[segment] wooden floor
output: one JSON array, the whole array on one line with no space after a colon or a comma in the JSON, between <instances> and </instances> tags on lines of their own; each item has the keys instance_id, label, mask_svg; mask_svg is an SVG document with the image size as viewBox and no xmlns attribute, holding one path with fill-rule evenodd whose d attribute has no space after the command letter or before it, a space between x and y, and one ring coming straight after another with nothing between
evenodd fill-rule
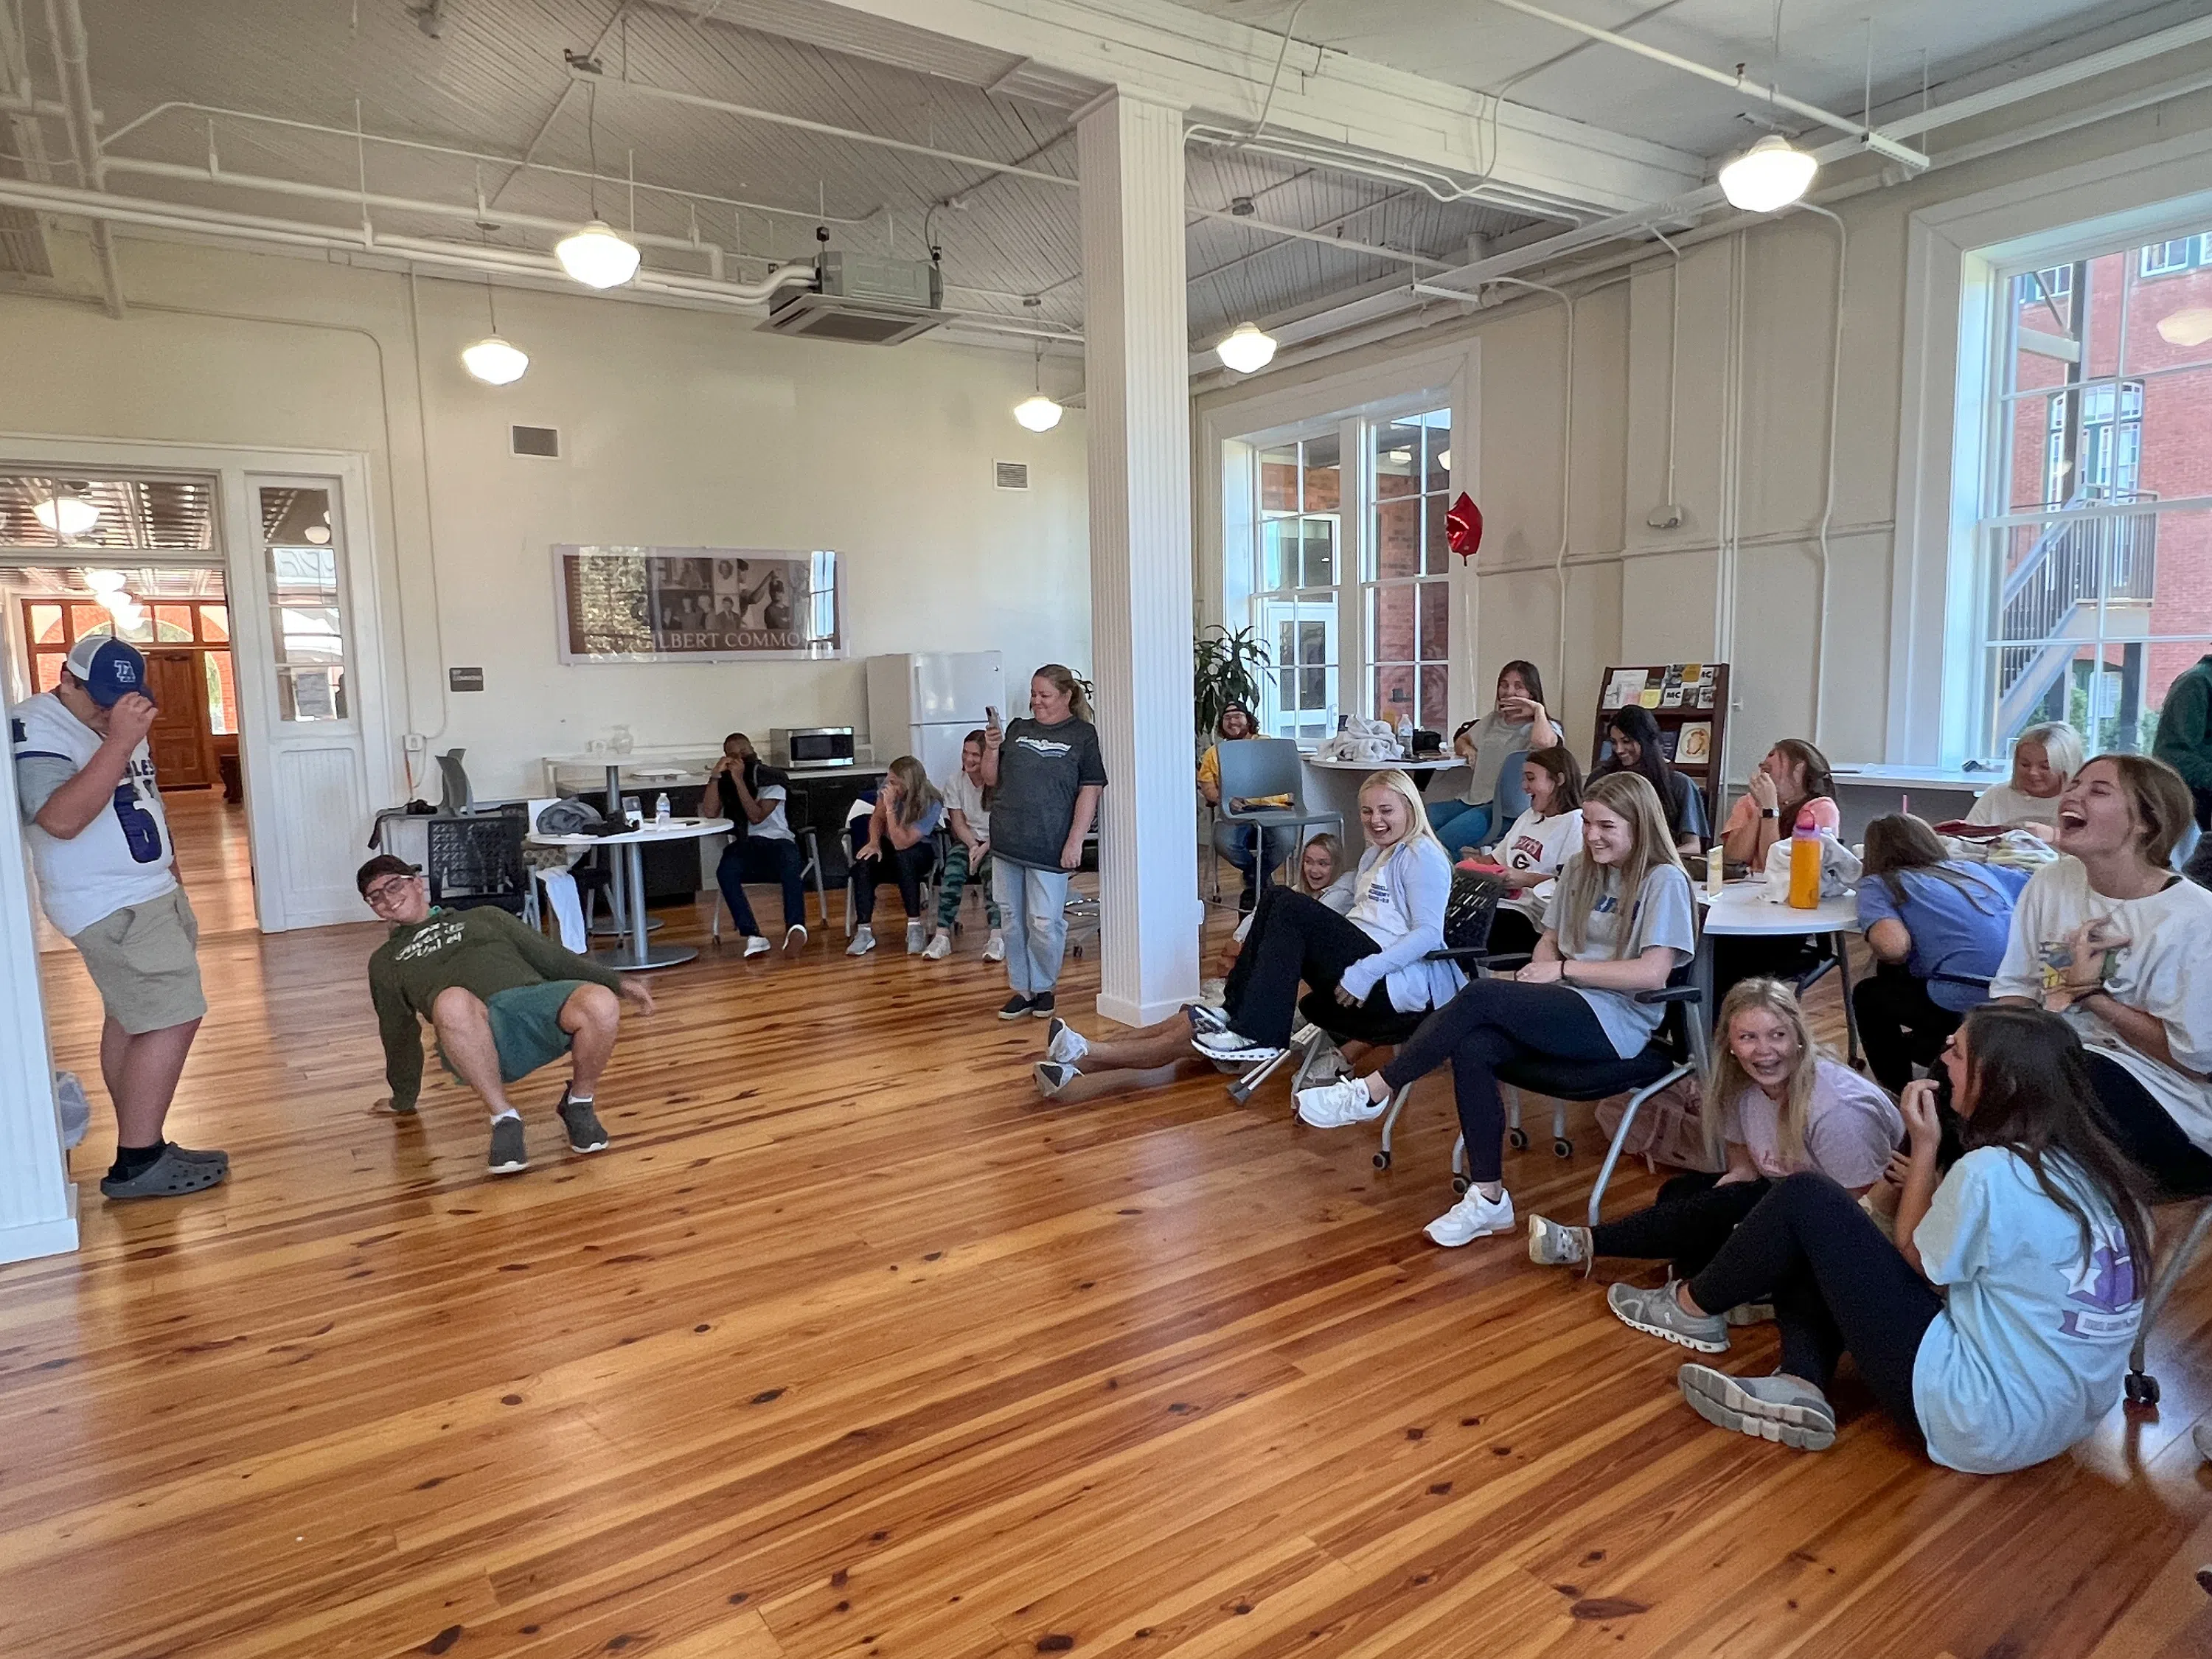
<instances>
[{"instance_id":1,"label":"wooden floor","mask_svg":"<svg viewBox=\"0 0 2212 1659\"><path fill-rule=\"evenodd\" d=\"M203 955L214 1005L173 1122L180 1139L233 1152L233 1182L200 1200L109 1207L96 1194L109 1127L79 1152L85 1246L76 1257L0 1270L0 1654L52 1659L392 1659L406 1655L827 1659L830 1656L1732 1655L2144 1656L2212 1652L2212 1605L2191 1576L2212 1554L2212 1490L2187 1435L2207 1410L2212 1270L2176 1308L2153 1346L2166 1401L2157 1416L2112 1416L2074 1455L2019 1476L1977 1480L1929 1466L1851 1389L1835 1450L1799 1455L1711 1430L1679 1402L1675 1351L1626 1331L1603 1310L1600 1285L1528 1266L1517 1237L1443 1252L1419 1231L1447 1202L1448 1079L1421 1085L1395 1171L1370 1168L1371 1134L1296 1127L1279 1088L1239 1109L1210 1073L1146 1095L1072 1109L1041 1106L1027 1083L1042 1028L992 1018L1004 981L972 953L928 965L890 945L857 963L821 940L797 963L714 951L656 980L660 1012L630 1022L601 1101L615 1146L582 1160L560 1151L550 1074L523 1089L536 1165L521 1177L488 1178L479 1109L450 1083L432 1087L413 1123L371 1115L383 1086L361 970L376 935L369 927L278 937L211 933ZM1520 1208L1571 1214L1589 1187L1599 1149L1582 1117L1576 1156L1507 1155ZM94 1006L75 965L50 957L58 1060L94 1075ZM1062 995L1087 1021L1096 960L1073 964ZM1755 1329L1725 1364L1765 1369L1774 1338ZM1622 1206L1652 1190L1639 1167L1617 1189Z\"/></svg>"},{"instance_id":2,"label":"wooden floor","mask_svg":"<svg viewBox=\"0 0 2212 1659\"><path fill-rule=\"evenodd\" d=\"M257 926L246 816L243 804L226 804L221 788L165 793L162 799L179 870L189 893L203 935L252 928ZM41 915L35 921L40 951L73 953L68 941Z\"/></svg>"}]
</instances>

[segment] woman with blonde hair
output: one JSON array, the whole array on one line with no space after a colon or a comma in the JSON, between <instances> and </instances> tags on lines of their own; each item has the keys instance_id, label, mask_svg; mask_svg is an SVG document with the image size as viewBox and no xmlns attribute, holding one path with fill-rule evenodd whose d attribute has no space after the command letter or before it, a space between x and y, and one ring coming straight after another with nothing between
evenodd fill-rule
<instances>
[{"instance_id":1,"label":"woman with blonde hair","mask_svg":"<svg viewBox=\"0 0 2212 1659\"><path fill-rule=\"evenodd\" d=\"M853 842L853 902L857 929L847 953L858 957L877 948L872 922L878 886L887 878L897 885L907 919L907 953L918 955L925 949L926 933L920 885L935 863L934 833L945 819L944 802L916 757L902 756L892 761L878 788L862 793L848 816L848 832Z\"/></svg>"},{"instance_id":2,"label":"woman with blonde hair","mask_svg":"<svg viewBox=\"0 0 2212 1659\"><path fill-rule=\"evenodd\" d=\"M1826 1175L1855 1196L1879 1180L1904 1134L1902 1115L1883 1091L1819 1048L1793 990L1777 979L1754 978L1737 983L1724 1000L1718 1025L1723 1045L1706 1087L1701 1115L1709 1161L1722 1165L1720 1174L1687 1173L1667 1181L1652 1207L1596 1227L1562 1225L1540 1215L1529 1217L1529 1255L1536 1264L1581 1266L1586 1274L1596 1256L1670 1260L1673 1277L1687 1279L1704 1269L1734 1229L1778 1179L1808 1170Z\"/></svg>"},{"instance_id":3,"label":"woman with blonde hair","mask_svg":"<svg viewBox=\"0 0 2212 1659\"><path fill-rule=\"evenodd\" d=\"M2011 750L2011 772L2007 782L1991 787L1978 799L1966 819L1971 824L2029 828L2048 839L2054 832L2057 800L2084 763L2085 747L2081 736L2069 723L2054 721L2028 726L2015 738Z\"/></svg>"},{"instance_id":4,"label":"woman with blonde hair","mask_svg":"<svg viewBox=\"0 0 2212 1659\"><path fill-rule=\"evenodd\" d=\"M1638 1001L1638 993L1660 989L1695 951L1693 896L1656 791L1641 773L1618 772L1593 780L1583 795L1583 848L1565 866L1543 918L1543 932L1528 963L1514 975L1472 981L1376 1073L1299 1091L1298 1114L1311 1127L1334 1127L1380 1115L1392 1093L1449 1060L1470 1179L1466 1196L1425 1230L1433 1243L1453 1248L1514 1226L1513 1206L1501 1182L1504 1109L1495 1071L1508 1061L1533 1056L1594 1063L1634 1057L1646 1047L1663 1015L1663 1006Z\"/></svg>"}]
</instances>

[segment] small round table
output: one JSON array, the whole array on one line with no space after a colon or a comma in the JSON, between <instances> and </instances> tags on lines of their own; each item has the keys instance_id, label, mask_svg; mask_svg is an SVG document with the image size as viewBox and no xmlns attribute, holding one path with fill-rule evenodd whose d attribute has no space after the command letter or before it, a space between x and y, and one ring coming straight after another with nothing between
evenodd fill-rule
<instances>
[{"instance_id":1,"label":"small round table","mask_svg":"<svg viewBox=\"0 0 2212 1659\"><path fill-rule=\"evenodd\" d=\"M649 937L641 848L645 843L696 839L728 831L733 826L727 818L681 817L659 824L649 821L638 830L608 836L529 834L531 844L574 848L622 847L625 854L618 862L618 874L623 884L631 935L626 943L591 951L590 959L607 968L628 973L672 967L694 959L699 952L691 946L653 945Z\"/></svg>"},{"instance_id":2,"label":"small round table","mask_svg":"<svg viewBox=\"0 0 2212 1659\"><path fill-rule=\"evenodd\" d=\"M1859 928L1855 891L1822 899L1815 908L1803 910L1769 900L1763 878L1728 883L1717 897L1710 897L1701 884L1697 887L1696 899L1703 912L1694 969L1695 980L1704 995L1706 1019L1717 1023L1719 1011L1715 999L1714 939L1719 937L1826 937L1840 969L1849 1058L1856 1064L1859 1045L1856 1012L1850 992L1847 940Z\"/></svg>"}]
</instances>

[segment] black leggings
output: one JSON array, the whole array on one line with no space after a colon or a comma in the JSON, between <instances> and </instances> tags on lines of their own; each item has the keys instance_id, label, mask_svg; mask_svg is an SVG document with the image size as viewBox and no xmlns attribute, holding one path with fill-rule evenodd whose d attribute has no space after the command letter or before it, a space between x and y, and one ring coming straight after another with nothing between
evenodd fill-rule
<instances>
[{"instance_id":1,"label":"black leggings","mask_svg":"<svg viewBox=\"0 0 2212 1659\"><path fill-rule=\"evenodd\" d=\"M1498 1066L1520 1058L1546 1057L1596 1061L1619 1059L1589 1004L1575 989L1557 983L1534 984L1500 979L1472 980L1449 1004L1429 1017L1380 1073L1394 1091L1449 1062L1453 1067L1455 1096L1472 1182L1492 1182L1501 1179L1504 1108L1495 1073Z\"/></svg>"},{"instance_id":2,"label":"black leggings","mask_svg":"<svg viewBox=\"0 0 2212 1659\"><path fill-rule=\"evenodd\" d=\"M1495 956L1532 954L1540 936L1540 927L1523 913L1501 905L1495 912L1485 949Z\"/></svg>"},{"instance_id":3,"label":"black leggings","mask_svg":"<svg viewBox=\"0 0 2212 1659\"><path fill-rule=\"evenodd\" d=\"M1781 1336L1781 1370L1827 1390L1838 1358L1847 1352L1888 1414L1917 1437L1921 1432L1913 1396L1913 1370L1922 1337L1944 1305L1941 1294L1905 1258L1850 1194L1826 1175L1795 1174L1775 1184L1731 1234L1710 1264L1688 1282L1691 1297L1700 1309L1718 1313L1744 1303L1771 1298Z\"/></svg>"},{"instance_id":4,"label":"black leggings","mask_svg":"<svg viewBox=\"0 0 2212 1659\"><path fill-rule=\"evenodd\" d=\"M2150 1177L2162 1200L2212 1194L2212 1158L2187 1138L2164 1108L2125 1067L2106 1055L2092 1050L2087 1057L2091 1080L2106 1121L2106 1127L2124 1155Z\"/></svg>"},{"instance_id":5,"label":"black leggings","mask_svg":"<svg viewBox=\"0 0 2212 1659\"><path fill-rule=\"evenodd\" d=\"M1346 968L1377 951L1376 944L1354 924L1310 896L1272 884L1262 890L1255 910L1252 927L1231 970L1224 987L1224 1008L1232 1030L1255 1042L1279 1046L1288 1044L1301 980L1318 994L1332 996ZM1366 998L1363 1012L1386 1017L1392 1012L1385 982L1378 981Z\"/></svg>"},{"instance_id":6,"label":"black leggings","mask_svg":"<svg viewBox=\"0 0 2212 1659\"><path fill-rule=\"evenodd\" d=\"M1893 1093L1900 1093L1911 1079L1913 1064L1934 1067L1946 1042L1964 1020L1965 1013L1940 1007L1929 997L1927 981L1910 973L1902 964L1885 964L1858 982L1850 991L1862 1042L1873 1078Z\"/></svg>"},{"instance_id":7,"label":"black leggings","mask_svg":"<svg viewBox=\"0 0 2212 1659\"><path fill-rule=\"evenodd\" d=\"M1649 1260L1670 1259L1672 1278L1692 1279L1709 1264L1733 1231L1765 1196L1771 1183L1765 1178L1721 1184L1717 1174L1688 1173L1674 1176L1662 1185L1656 1205L1591 1230L1593 1255Z\"/></svg>"},{"instance_id":8,"label":"black leggings","mask_svg":"<svg viewBox=\"0 0 2212 1659\"><path fill-rule=\"evenodd\" d=\"M855 859L851 866L854 889L855 915L860 926L871 925L878 885L886 879L896 882L905 915L909 921L924 920L920 884L934 866L935 844L926 836L905 849L885 845L879 859Z\"/></svg>"}]
</instances>

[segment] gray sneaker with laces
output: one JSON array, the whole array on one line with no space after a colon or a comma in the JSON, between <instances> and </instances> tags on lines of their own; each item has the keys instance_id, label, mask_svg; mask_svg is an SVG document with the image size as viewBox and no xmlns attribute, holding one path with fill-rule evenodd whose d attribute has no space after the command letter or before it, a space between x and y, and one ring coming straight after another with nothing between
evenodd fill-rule
<instances>
[{"instance_id":1,"label":"gray sneaker with laces","mask_svg":"<svg viewBox=\"0 0 2212 1659\"><path fill-rule=\"evenodd\" d=\"M1587 1276L1592 1260L1591 1231L1587 1227L1563 1225L1540 1215L1531 1215L1528 1225L1528 1251L1531 1261L1537 1265L1579 1266Z\"/></svg>"},{"instance_id":2,"label":"gray sneaker with laces","mask_svg":"<svg viewBox=\"0 0 2212 1659\"><path fill-rule=\"evenodd\" d=\"M1832 1407L1821 1392L1796 1379L1778 1375L1753 1377L1734 1376L1710 1366L1692 1363L1680 1366L1677 1381L1686 1403L1709 1421L1743 1434L1802 1449L1823 1450L1833 1445L1837 1424Z\"/></svg>"},{"instance_id":3,"label":"gray sneaker with laces","mask_svg":"<svg viewBox=\"0 0 2212 1659\"><path fill-rule=\"evenodd\" d=\"M1676 1295L1678 1281L1670 1279L1662 1288L1644 1289L1617 1282L1607 1287L1607 1304L1623 1322L1636 1329L1700 1352L1717 1353L1726 1352L1729 1346L1726 1321L1720 1316L1694 1316L1681 1308Z\"/></svg>"},{"instance_id":4,"label":"gray sneaker with laces","mask_svg":"<svg viewBox=\"0 0 2212 1659\"><path fill-rule=\"evenodd\" d=\"M606 1148L611 1137L596 1115L592 1101L575 1101L565 1091L556 1111L567 1130L571 1151L577 1153L592 1153Z\"/></svg>"},{"instance_id":5,"label":"gray sneaker with laces","mask_svg":"<svg viewBox=\"0 0 2212 1659\"><path fill-rule=\"evenodd\" d=\"M489 1173L501 1175L516 1173L526 1170L528 1160L524 1126L519 1115L501 1116L492 1123L488 1166Z\"/></svg>"}]
</instances>

